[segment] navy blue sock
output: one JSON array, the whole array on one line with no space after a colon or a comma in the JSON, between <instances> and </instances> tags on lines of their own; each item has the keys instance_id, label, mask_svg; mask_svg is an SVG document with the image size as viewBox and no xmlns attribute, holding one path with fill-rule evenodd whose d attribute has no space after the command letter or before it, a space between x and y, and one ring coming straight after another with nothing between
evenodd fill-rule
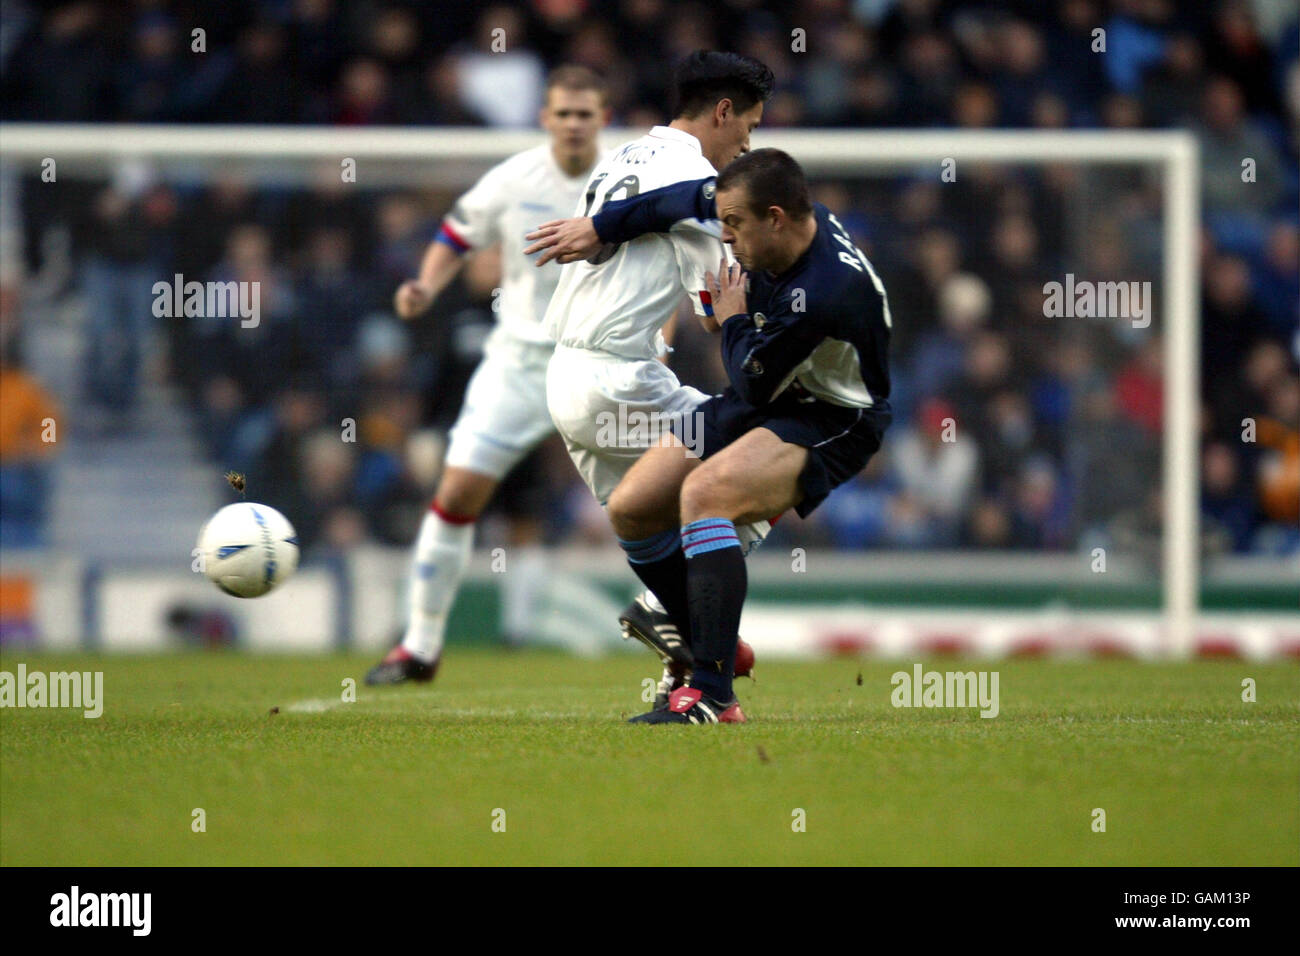
<instances>
[{"instance_id":1,"label":"navy blue sock","mask_svg":"<svg viewBox=\"0 0 1300 956\"><path fill-rule=\"evenodd\" d=\"M723 518L706 518L682 526L681 535L687 571L686 579L689 604L694 666L691 685L717 701L728 702L733 698L732 684L739 622L747 587L747 574L743 555L733 522Z\"/></svg>"},{"instance_id":2,"label":"navy blue sock","mask_svg":"<svg viewBox=\"0 0 1300 956\"><path fill-rule=\"evenodd\" d=\"M677 627L682 640L687 646L691 646L688 599L686 589L686 562L682 551L680 533L676 530L668 530L652 537L638 541L618 540L628 556L628 563L640 579L659 599Z\"/></svg>"}]
</instances>

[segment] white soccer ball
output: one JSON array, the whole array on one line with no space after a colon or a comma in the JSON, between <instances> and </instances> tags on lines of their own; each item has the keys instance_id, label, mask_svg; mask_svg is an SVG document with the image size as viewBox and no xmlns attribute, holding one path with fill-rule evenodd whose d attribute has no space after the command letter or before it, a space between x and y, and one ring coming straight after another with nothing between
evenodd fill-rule
<instances>
[{"instance_id":1,"label":"white soccer ball","mask_svg":"<svg viewBox=\"0 0 1300 956\"><path fill-rule=\"evenodd\" d=\"M250 598L265 595L291 576L298 566L299 551L296 533L290 522L278 511L263 504L241 502L222 507L201 529L198 542L203 571L222 591L237 597Z\"/></svg>"}]
</instances>

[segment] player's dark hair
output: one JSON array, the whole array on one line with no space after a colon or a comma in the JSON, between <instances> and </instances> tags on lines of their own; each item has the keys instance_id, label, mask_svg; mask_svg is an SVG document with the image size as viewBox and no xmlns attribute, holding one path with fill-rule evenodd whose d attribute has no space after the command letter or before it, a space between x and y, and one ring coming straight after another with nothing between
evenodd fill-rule
<instances>
[{"instance_id":1,"label":"player's dark hair","mask_svg":"<svg viewBox=\"0 0 1300 956\"><path fill-rule=\"evenodd\" d=\"M554 88L577 91L590 90L598 92L603 106L608 102L608 87L604 79L594 71L584 66L572 64L556 66L547 76L545 88L547 94Z\"/></svg>"},{"instance_id":2,"label":"player's dark hair","mask_svg":"<svg viewBox=\"0 0 1300 956\"><path fill-rule=\"evenodd\" d=\"M775 148L762 148L742 154L724 168L716 181L717 191L742 187L746 190L751 210L760 217L765 216L769 206L779 206L792 219L802 220L812 214L811 194L802 167L788 154Z\"/></svg>"},{"instance_id":3,"label":"player's dark hair","mask_svg":"<svg viewBox=\"0 0 1300 956\"><path fill-rule=\"evenodd\" d=\"M759 60L740 54L725 52L697 50L680 61L675 68L673 87L673 117L691 119L706 111L711 111L721 99L730 98L736 111L742 113L771 97L774 85L774 78L771 70Z\"/></svg>"}]
</instances>

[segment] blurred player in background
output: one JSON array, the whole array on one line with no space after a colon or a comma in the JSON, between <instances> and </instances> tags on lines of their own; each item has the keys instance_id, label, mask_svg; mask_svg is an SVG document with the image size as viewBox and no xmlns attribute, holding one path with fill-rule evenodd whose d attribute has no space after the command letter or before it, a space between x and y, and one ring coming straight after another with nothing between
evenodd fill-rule
<instances>
[{"instance_id":1,"label":"blurred player in background","mask_svg":"<svg viewBox=\"0 0 1300 956\"><path fill-rule=\"evenodd\" d=\"M440 660L448 617L472 551L474 526L508 472L554 430L546 402L545 373L554 346L541 321L561 272L557 265L534 270L523 252L525 234L537 221L573 213L599 153L598 134L609 120L605 84L594 72L579 66L560 66L549 75L539 122L550 134L549 142L516 154L491 169L452 207L424 258L418 278L402 283L395 296L396 313L408 320L424 314L460 270L466 254L500 243L503 275L497 326L485 345L484 356L469 383L462 409L451 432L442 477L416 540L409 580L409 618L402 642L366 675L368 685L433 680ZM517 600L529 587L508 589L504 598ZM526 575L528 567L516 562L513 572ZM506 619L518 619L517 609L506 608Z\"/></svg>"},{"instance_id":2,"label":"blurred player in background","mask_svg":"<svg viewBox=\"0 0 1300 956\"><path fill-rule=\"evenodd\" d=\"M690 418L707 395L682 383L660 359L668 350L662 334L685 290L700 316L709 309L704 277L725 254L717 221L676 223L671 231L605 247L581 262L568 259L544 319L557 344L547 374L547 398L554 421L582 478L603 506L628 470L674 419ZM587 190L581 215L593 214L605 203L676 183L710 177L745 150L774 87L772 72L759 60L733 53L695 51L679 63L674 74L674 120L617 149L599 164ZM620 541L634 570L667 608L667 613L639 599L620 618L626 632L650 645L676 623L673 663L689 666L689 619L685 602L669 603L681 590L676 582L684 573L684 558L676 534ZM655 702L662 708L682 673L666 671ZM751 546L767 533L765 521L744 532ZM548 223L529 237L546 236ZM648 422L651 427L634 429L632 422Z\"/></svg>"}]
</instances>

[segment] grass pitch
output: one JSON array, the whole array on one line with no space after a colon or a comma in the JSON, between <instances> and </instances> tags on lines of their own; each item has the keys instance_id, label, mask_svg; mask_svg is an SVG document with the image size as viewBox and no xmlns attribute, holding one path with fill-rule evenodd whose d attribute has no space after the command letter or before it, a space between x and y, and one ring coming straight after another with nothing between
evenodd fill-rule
<instances>
[{"instance_id":1,"label":"grass pitch","mask_svg":"<svg viewBox=\"0 0 1300 956\"><path fill-rule=\"evenodd\" d=\"M374 690L359 684L371 657L282 658L210 653L155 658L4 655L0 669L104 671L104 716L87 720L74 710L0 710L0 863L5 865L520 864L883 864L1296 865L1300 860L1300 671L1294 664L999 661L928 660L926 669L999 671L1001 714L982 720L976 710L895 709L889 676L912 662L758 662L758 683L738 682L750 724L730 727L636 727L619 720L641 711L640 683L658 673L648 655L588 661L539 652L462 651L452 648L435 685ZM1256 680L1258 703L1242 702L1242 680ZM358 681L355 703L341 700L346 677ZM1094 807L1106 811L1106 832L1093 832ZM204 811L206 832L192 829L197 807Z\"/></svg>"}]
</instances>

